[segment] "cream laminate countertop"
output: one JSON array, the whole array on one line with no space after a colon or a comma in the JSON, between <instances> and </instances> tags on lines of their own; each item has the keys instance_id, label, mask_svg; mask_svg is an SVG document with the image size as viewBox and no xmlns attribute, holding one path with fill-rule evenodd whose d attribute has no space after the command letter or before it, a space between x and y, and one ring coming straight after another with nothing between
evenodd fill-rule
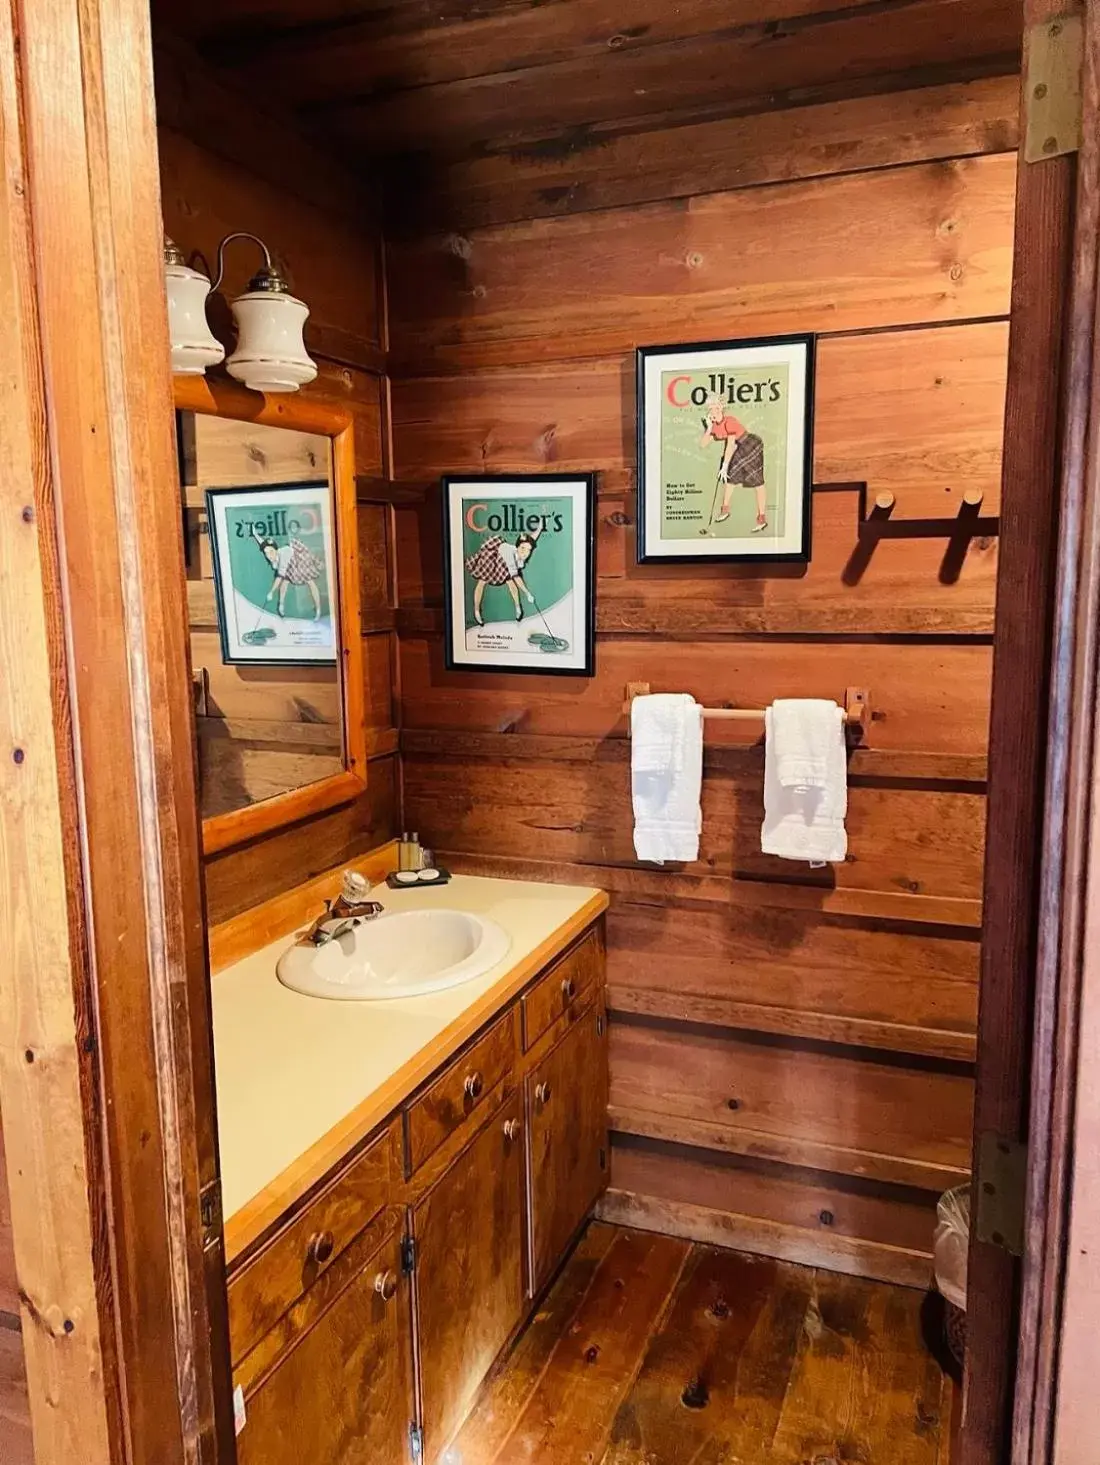
<instances>
[{"instance_id":1,"label":"cream laminate countertop","mask_svg":"<svg viewBox=\"0 0 1100 1465\"><path fill-rule=\"evenodd\" d=\"M513 942L507 956L486 974L451 990L407 999L349 1002L304 996L282 987L275 975L276 961L293 939L285 936L212 977L216 1085L227 1259L232 1260L376 1126L608 906L607 895L593 888L456 875L446 887L395 892L382 885L372 893L388 910L457 909L493 919L509 933Z\"/></svg>"}]
</instances>

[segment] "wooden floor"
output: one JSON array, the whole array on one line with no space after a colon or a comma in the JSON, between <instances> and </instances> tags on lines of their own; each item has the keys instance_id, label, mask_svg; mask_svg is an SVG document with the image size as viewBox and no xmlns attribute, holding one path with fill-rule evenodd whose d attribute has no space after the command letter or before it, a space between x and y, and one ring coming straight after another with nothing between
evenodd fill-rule
<instances>
[{"instance_id":1,"label":"wooden floor","mask_svg":"<svg viewBox=\"0 0 1100 1465\"><path fill-rule=\"evenodd\" d=\"M952 1389L921 1340L922 1293L603 1225L592 1225L532 1323L491 1378L443 1465L828 1465L943 1465L947 1461Z\"/></svg>"}]
</instances>

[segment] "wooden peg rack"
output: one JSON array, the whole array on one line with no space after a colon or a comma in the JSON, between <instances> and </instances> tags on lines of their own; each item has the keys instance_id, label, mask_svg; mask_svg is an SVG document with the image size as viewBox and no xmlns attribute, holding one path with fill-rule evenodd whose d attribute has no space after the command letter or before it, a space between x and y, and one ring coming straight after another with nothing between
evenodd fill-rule
<instances>
[{"instance_id":1,"label":"wooden peg rack","mask_svg":"<svg viewBox=\"0 0 1100 1465\"><path fill-rule=\"evenodd\" d=\"M852 741L859 742L863 740L871 722L870 694L868 689L850 687L845 690L844 705L847 732ZM765 709L702 707L702 713L705 720L713 720L754 723L762 727L765 719ZM649 682L631 682L626 684L626 693L623 709L623 714L629 717L633 699L637 696L649 695L651 690Z\"/></svg>"}]
</instances>

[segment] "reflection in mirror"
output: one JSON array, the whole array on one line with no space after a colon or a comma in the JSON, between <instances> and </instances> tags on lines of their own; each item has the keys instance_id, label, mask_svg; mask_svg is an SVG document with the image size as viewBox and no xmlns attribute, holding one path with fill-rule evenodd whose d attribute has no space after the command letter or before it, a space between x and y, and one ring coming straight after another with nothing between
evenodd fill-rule
<instances>
[{"instance_id":1,"label":"reflection in mirror","mask_svg":"<svg viewBox=\"0 0 1100 1465\"><path fill-rule=\"evenodd\" d=\"M346 767L339 657L340 635L335 542L336 513L331 441L327 436L181 410L177 415L192 666L195 694L202 818L230 813L342 772Z\"/></svg>"}]
</instances>

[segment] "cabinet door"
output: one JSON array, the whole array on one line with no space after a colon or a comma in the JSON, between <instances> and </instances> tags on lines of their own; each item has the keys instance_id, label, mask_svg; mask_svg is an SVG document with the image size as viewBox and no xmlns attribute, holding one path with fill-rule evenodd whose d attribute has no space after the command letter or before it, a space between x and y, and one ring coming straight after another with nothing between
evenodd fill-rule
<instances>
[{"instance_id":1,"label":"cabinet door","mask_svg":"<svg viewBox=\"0 0 1100 1465\"><path fill-rule=\"evenodd\" d=\"M411 1382L411 1311L408 1282L402 1273L400 1235L383 1246L247 1400L247 1420L238 1440L238 1465L388 1465L407 1465L413 1409Z\"/></svg>"},{"instance_id":2,"label":"cabinet door","mask_svg":"<svg viewBox=\"0 0 1100 1465\"><path fill-rule=\"evenodd\" d=\"M580 1225L607 1184L607 1125L608 1085L606 1021L601 1002L574 1025L527 1079L528 1095L531 1205L531 1273L533 1293L545 1283Z\"/></svg>"},{"instance_id":3,"label":"cabinet door","mask_svg":"<svg viewBox=\"0 0 1100 1465\"><path fill-rule=\"evenodd\" d=\"M520 1320L524 1307L523 1228L523 1126L521 1097L515 1094L462 1152L415 1209L417 1326L420 1367L422 1420L427 1460L434 1460L461 1424L479 1385Z\"/></svg>"}]
</instances>

